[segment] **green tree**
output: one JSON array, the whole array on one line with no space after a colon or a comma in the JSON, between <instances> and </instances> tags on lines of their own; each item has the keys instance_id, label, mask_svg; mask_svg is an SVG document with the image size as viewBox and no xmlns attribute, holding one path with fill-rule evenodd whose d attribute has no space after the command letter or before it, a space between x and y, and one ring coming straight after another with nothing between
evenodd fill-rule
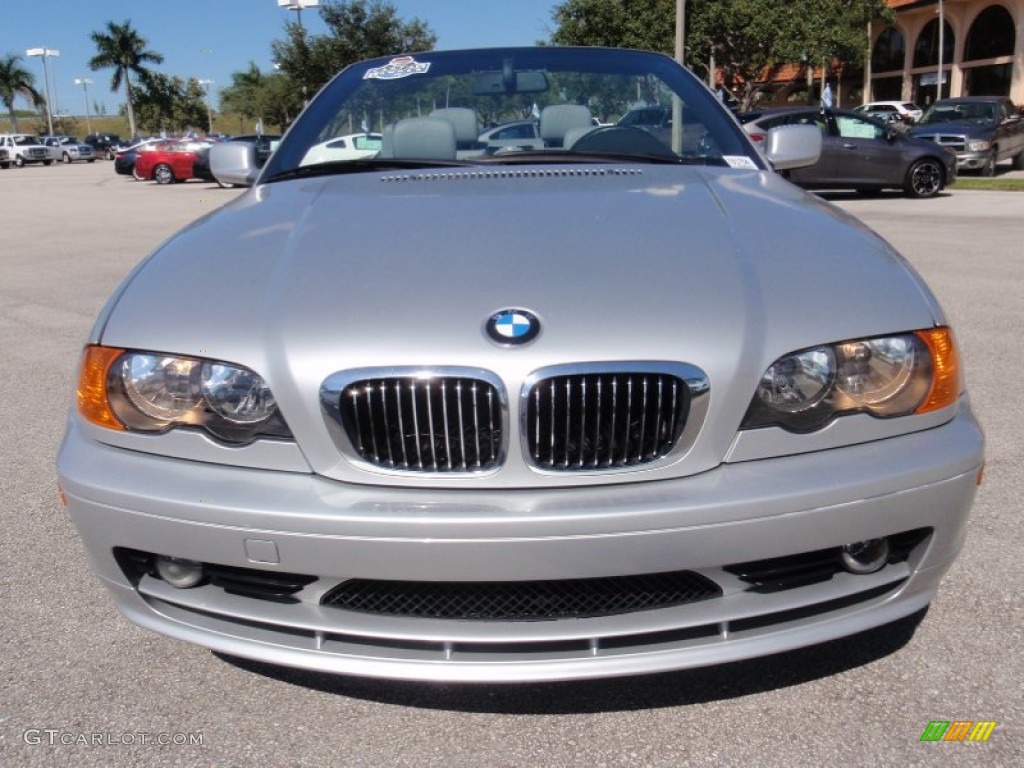
<instances>
[{"instance_id":1,"label":"green tree","mask_svg":"<svg viewBox=\"0 0 1024 768\"><path fill-rule=\"evenodd\" d=\"M90 37L96 46L98 52L89 62L89 67L94 71L105 69L114 69L111 84L112 91L117 92L123 83L125 91L125 102L130 131L132 136L136 135L136 127L131 76L135 75L141 80L153 76L145 64L158 64L163 62L163 55L146 49L147 43L131 25L130 20L126 20L123 24L119 25L111 21L107 23L106 32L91 32Z\"/></svg>"},{"instance_id":2,"label":"green tree","mask_svg":"<svg viewBox=\"0 0 1024 768\"><path fill-rule=\"evenodd\" d=\"M805 61L811 65L831 64L834 60L862 62L867 48L867 22L873 19L894 20L885 0L796 0L787 3L776 0L687 0L686 63L706 75L712 54L729 87L739 91L745 108L749 107L759 87L757 82L767 72L781 64ZM675 0L566 0L554 7L553 18L557 26L551 41L560 44L643 48L668 53L674 52Z\"/></svg>"},{"instance_id":3,"label":"green tree","mask_svg":"<svg viewBox=\"0 0 1024 768\"><path fill-rule=\"evenodd\" d=\"M208 120L204 89L195 78L184 79L159 73L150 73L137 85L134 93L139 125L150 133L168 132L179 133L206 125Z\"/></svg>"},{"instance_id":4,"label":"green tree","mask_svg":"<svg viewBox=\"0 0 1024 768\"><path fill-rule=\"evenodd\" d=\"M330 0L320 7L320 15L331 32L325 35L310 35L295 22L286 22L286 39L272 42L273 56L282 73L298 86L304 98L312 95L344 67L364 59L401 53L430 50L436 45L436 37L427 23L415 18L404 22L393 5L382 0Z\"/></svg>"},{"instance_id":5,"label":"green tree","mask_svg":"<svg viewBox=\"0 0 1024 768\"><path fill-rule=\"evenodd\" d=\"M18 132L17 117L14 110L14 104L17 96L22 96L31 102L33 106L38 106L42 101L42 97L36 89L34 76L21 64L21 57L14 54L8 54L0 58L0 98L8 111L12 132Z\"/></svg>"},{"instance_id":6,"label":"green tree","mask_svg":"<svg viewBox=\"0 0 1024 768\"><path fill-rule=\"evenodd\" d=\"M266 85L265 79L255 62L250 61L248 70L240 72L235 72L231 74L232 84L220 90L219 98L222 111L234 113L245 120L254 120L262 117L260 101L261 93Z\"/></svg>"},{"instance_id":7,"label":"green tree","mask_svg":"<svg viewBox=\"0 0 1024 768\"><path fill-rule=\"evenodd\" d=\"M259 93L257 102L259 118L268 126L273 125L279 126L282 133L302 109L301 99L297 94L293 83L286 75L275 73L265 77Z\"/></svg>"},{"instance_id":8,"label":"green tree","mask_svg":"<svg viewBox=\"0 0 1024 768\"><path fill-rule=\"evenodd\" d=\"M552 42L561 45L575 45L634 48L658 51L671 54L674 50L674 40L676 0L567 0L555 6L552 15L557 27L552 36Z\"/></svg>"},{"instance_id":9,"label":"green tree","mask_svg":"<svg viewBox=\"0 0 1024 768\"><path fill-rule=\"evenodd\" d=\"M827 71L835 61L859 64L864 61L868 45L867 23L874 19L892 22L894 16L884 0L803 0L799 2L781 3L770 0L691 0L687 7L692 10L688 32L688 61L695 62L706 71L712 55L728 86L740 94L741 108L748 109L761 86L758 82L767 71L784 64L801 62L809 67L822 66Z\"/></svg>"}]
</instances>

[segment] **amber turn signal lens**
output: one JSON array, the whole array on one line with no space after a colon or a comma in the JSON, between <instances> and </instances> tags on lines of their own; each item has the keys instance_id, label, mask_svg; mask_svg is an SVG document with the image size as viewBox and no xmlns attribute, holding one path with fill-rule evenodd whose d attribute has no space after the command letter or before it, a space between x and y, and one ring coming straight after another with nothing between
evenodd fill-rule
<instances>
[{"instance_id":1,"label":"amber turn signal lens","mask_svg":"<svg viewBox=\"0 0 1024 768\"><path fill-rule=\"evenodd\" d=\"M927 345L933 361L933 380L927 396L914 412L919 414L941 409L954 403L959 396L962 388L961 373L955 343L951 329L947 327L941 327L915 333Z\"/></svg>"},{"instance_id":2,"label":"amber turn signal lens","mask_svg":"<svg viewBox=\"0 0 1024 768\"><path fill-rule=\"evenodd\" d=\"M77 391L77 400L79 412L89 422L108 429L125 430L124 426L111 410L106 390L108 373L111 366L123 353L124 349L89 346L84 350Z\"/></svg>"}]
</instances>

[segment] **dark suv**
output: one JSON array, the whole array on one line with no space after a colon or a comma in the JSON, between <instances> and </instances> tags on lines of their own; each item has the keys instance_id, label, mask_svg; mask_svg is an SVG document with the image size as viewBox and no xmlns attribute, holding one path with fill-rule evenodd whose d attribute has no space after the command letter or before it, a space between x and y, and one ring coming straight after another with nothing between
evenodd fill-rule
<instances>
[{"instance_id":1,"label":"dark suv","mask_svg":"<svg viewBox=\"0 0 1024 768\"><path fill-rule=\"evenodd\" d=\"M90 134L85 137L84 142L93 147L94 153L98 156L102 156L109 160L114 160L117 150L126 144L118 135L109 133L100 133L98 134Z\"/></svg>"}]
</instances>

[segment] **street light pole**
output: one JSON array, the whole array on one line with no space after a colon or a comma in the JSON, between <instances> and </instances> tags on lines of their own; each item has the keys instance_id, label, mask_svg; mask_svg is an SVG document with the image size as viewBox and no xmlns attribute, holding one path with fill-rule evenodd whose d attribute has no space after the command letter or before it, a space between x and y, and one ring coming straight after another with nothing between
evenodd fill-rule
<instances>
[{"instance_id":1,"label":"street light pole","mask_svg":"<svg viewBox=\"0 0 1024 768\"><path fill-rule=\"evenodd\" d=\"M299 18L299 32L305 41L306 31L302 24L302 10L305 8L319 8L319 0L278 0L278 7L295 11ZM306 74L304 71L302 74L303 81L302 86L302 105L304 106L310 101L307 97L305 80ZM303 60L303 69L305 69L305 64Z\"/></svg>"},{"instance_id":2,"label":"street light pole","mask_svg":"<svg viewBox=\"0 0 1024 768\"><path fill-rule=\"evenodd\" d=\"M939 0L938 5L938 12L939 16L938 21L939 26L938 33L938 54L937 77L937 92L936 101L942 99L942 93L944 46L944 9L943 0Z\"/></svg>"},{"instance_id":3,"label":"street light pole","mask_svg":"<svg viewBox=\"0 0 1024 768\"><path fill-rule=\"evenodd\" d=\"M87 133L92 135L91 126L90 108L88 94L88 85L92 84L93 80L86 78L75 78L74 83L82 86L84 90L86 111L87 127Z\"/></svg>"},{"instance_id":4,"label":"street light pole","mask_svg":"<svg viewBox=\"0 0 1024 768\"><path fill-rule=\"evenodd\" d=\"M305 31L302 23L301 16L302 10L310 8L316 8L320 6L320 0L277 0L278 7L286 8L297 13L297 19L299 28L303 38L305 37ZM306 82L303 82L301 86L304 106L308 103ZM307 74L303 72L303 79Z\"/></svg>"},{"instance_id":5,"label":"street light pole","mask_svg":"<svg viewBox=\"0 0 1024 768\"><path fill-rule=\"evenodd\" d=\"M301 14L304 9L319 7L320 3L319 0L277 0L278 7L286 8L297 13L297 20L299 28L304 31Z\"/></svg>"},{"instance_id":6,"label":"street light pole","mask_svg":"<svg viewBox=\"0 0 1024 768\"><path fill-rule=\"evenodd\" d=\"M685 0L676 0L675 37L675 59L681 66L685 66L684 58L685 50ZM672 98L672 120L671 143L674 152L680 153L682 149L683 104L677 95Z\"/></svg>"},{"instance_id":7,"label":"street light pole","mask_svg":"<svg viewBox=\"0 0 1024 768\"><path fill-rule=\"evenodd\" d=\"M213 124L212 107L210 97L210 87L215 81L208 79L202 79L197 82L205 87L206 95L206 103L208 115L208 129L207 133L208 135L213 133Z\"/></svg>"},{"instance_id":8,"label":"street light pole","mask_svg":"<svg viewBox=\"0 0 1024 768\"><path fill-rule=\"evenodd\" d=\"M685 65L684 59L685 37L685 18L686 0L676 0L675 39L675 58L681 65Z\"/></svg>"},{"instance_id":9,"label":"street light pole","mask_svg":"<svg viewBox=\"0 0 1024 768\"><path fill-rule=\"evenodd\" d=\"M46 60L51 57L59 57L60 51L43 47L27 49L25 54L29 57L41 57L43 63L46 109L47 113L48 129L50 135L54 134L53 124L49 82L49 73Z\"/></svg>"}]
</instances>

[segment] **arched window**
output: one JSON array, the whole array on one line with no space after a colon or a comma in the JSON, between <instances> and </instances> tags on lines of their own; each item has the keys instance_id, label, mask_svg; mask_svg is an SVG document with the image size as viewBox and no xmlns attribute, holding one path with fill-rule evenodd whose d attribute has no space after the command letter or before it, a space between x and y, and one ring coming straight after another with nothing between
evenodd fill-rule
<instances>
[{"instance_id":1,"label":"arched window","mask_svg":"<svg viewBox=\"0 0 1024 768\"><path fill-rule=\"evenodd\" d=\"M1014 52L1015 38L1015 25L1011 14L1001 5L992 5L985 9L974 21L967 35L964 61L989 59L1004 56L1012 56Z\"/></svg>"},{"instance_id":2,"label":"arched window","mask_svg":"<svg viewBox=\"0 0 1024 768\"><path fill-rule=\"evenodd\" d=\"M919 35L915 46L913 64L914 68L929 66L938 64L939 33L939 26L938 19L933 19L927 23ZM943 64L952 64L955 44L955 39L951 25L947 20L944 24L943 47Z\"/></svg>"},{"instance_id":3,"label":"arched window","mask_svg":"<svg viewBox=\"0 0 1024 768\"><path fill-rule=\"evenodd\" d=\"M903 34L897 29L893 27L888 27L879 35L873 50L871 64L873 72L883 72L903 69L905 53L905 42Z\"/></svg>"}]
</instances>

